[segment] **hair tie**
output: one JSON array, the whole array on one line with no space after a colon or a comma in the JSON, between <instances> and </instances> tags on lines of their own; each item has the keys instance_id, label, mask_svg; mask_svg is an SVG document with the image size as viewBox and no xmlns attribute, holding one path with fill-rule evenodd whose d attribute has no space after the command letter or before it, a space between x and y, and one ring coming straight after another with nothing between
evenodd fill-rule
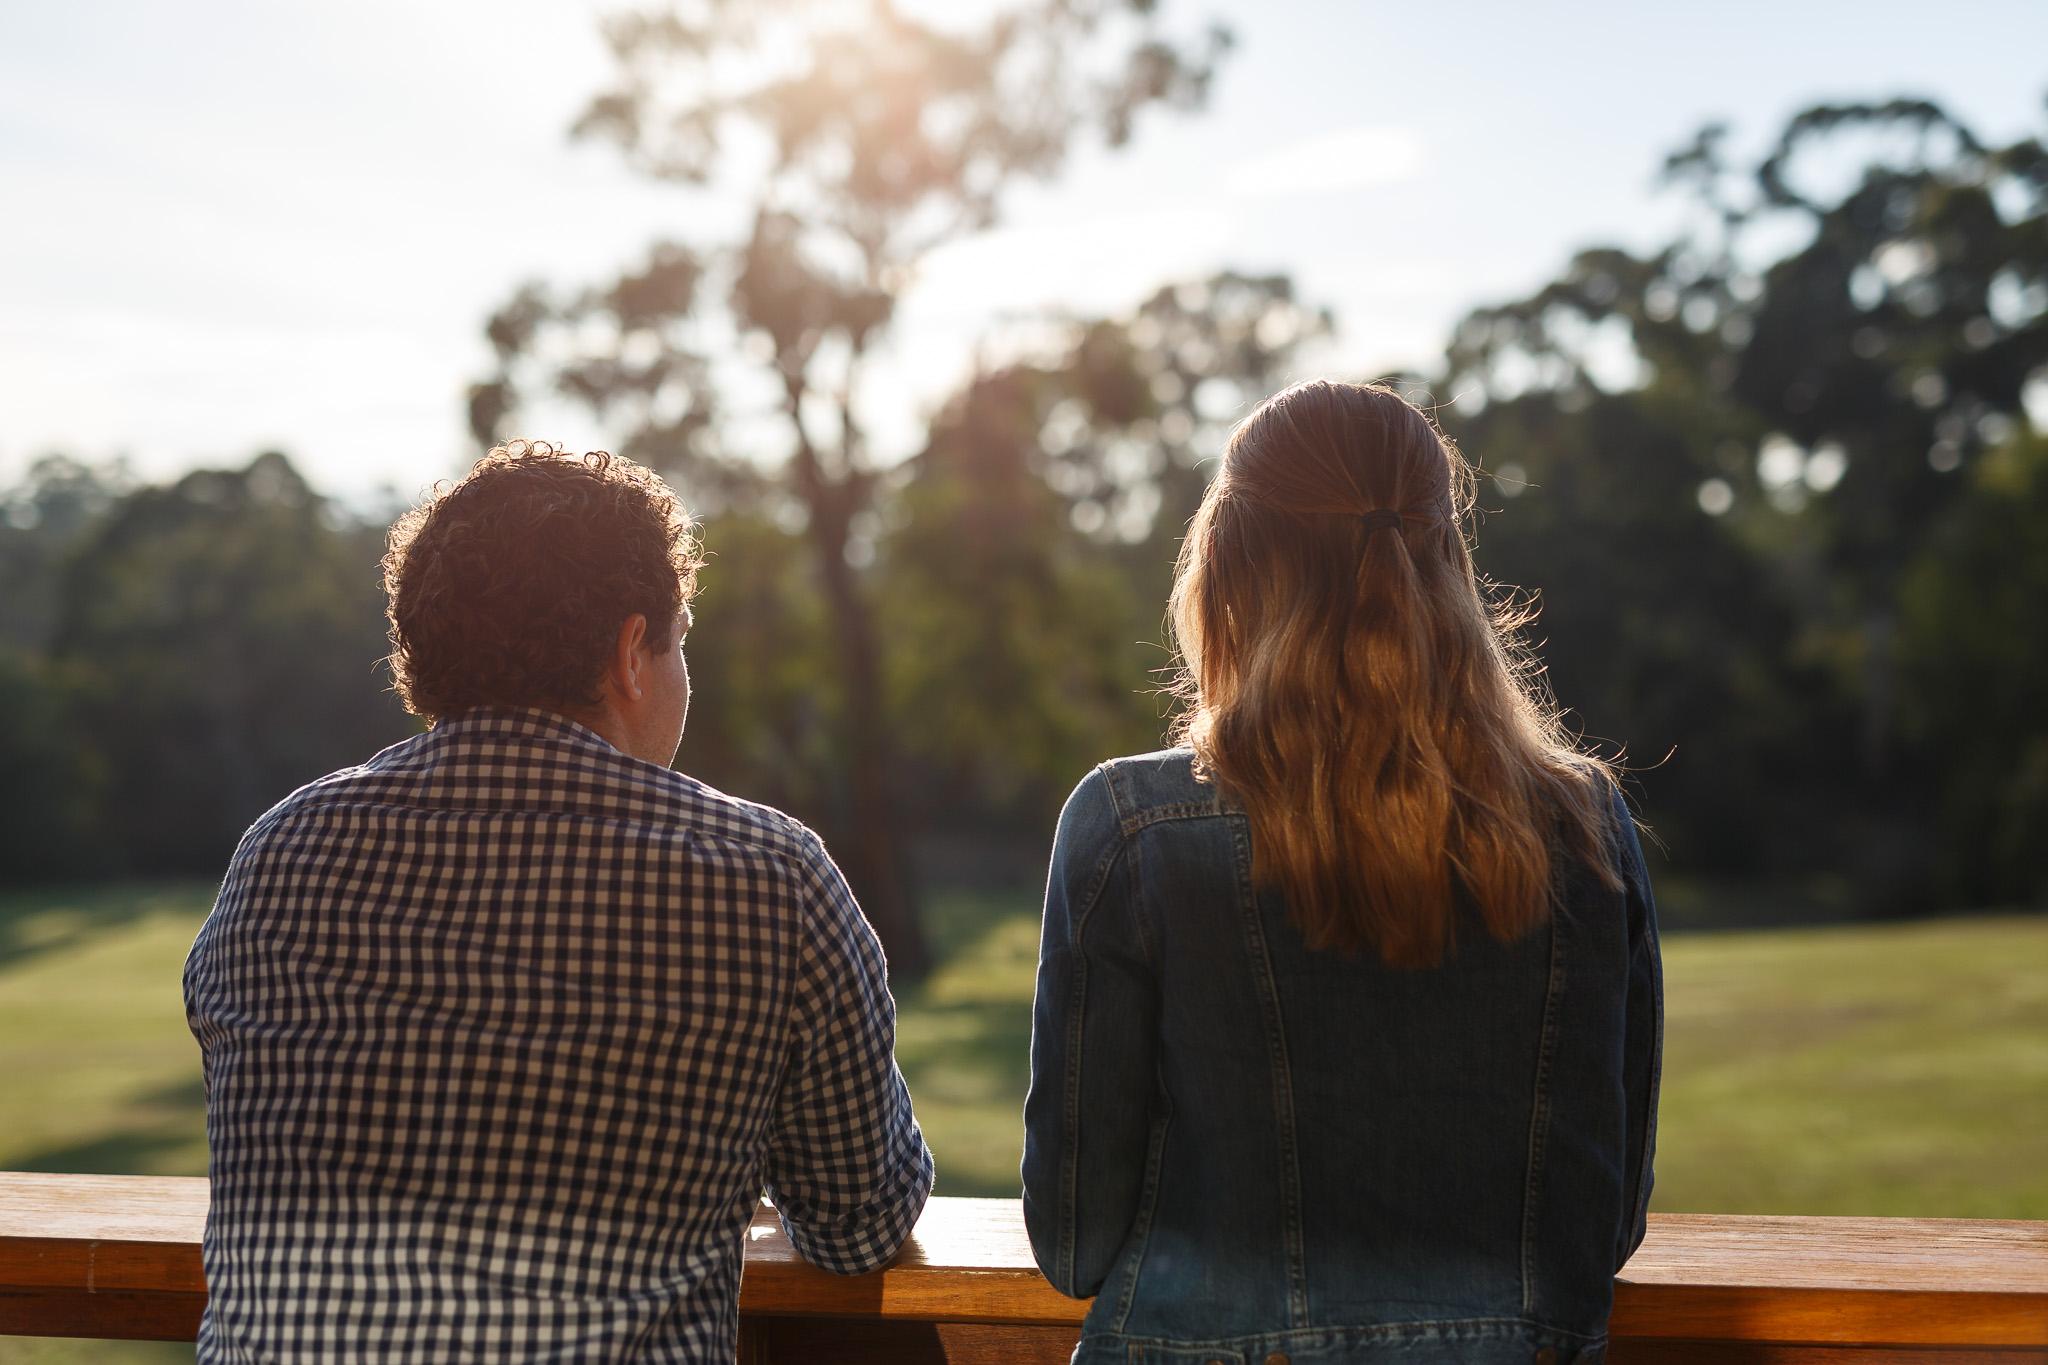
<instances>
[{"instance_id":1,"label":"hair tie","mask_svg":"<svg viewBox=\"0 0 2048 1365\"><path fill-rule=\"evenodd\" d=\"M1362 514L1360 518L1361 523L1367 533L1383 528L1401 529L1403 518L1399 512L1388 509L1378 509Z\"/></svg>"}]
</instances>

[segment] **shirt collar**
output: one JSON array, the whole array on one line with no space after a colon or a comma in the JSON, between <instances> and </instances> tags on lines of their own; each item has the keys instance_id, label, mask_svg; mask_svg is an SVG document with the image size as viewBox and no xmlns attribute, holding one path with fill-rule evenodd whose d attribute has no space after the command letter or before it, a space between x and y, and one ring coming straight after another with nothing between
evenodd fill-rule
<instances>
[{"instance_id":1,"label":"shirt collar","mask_svg":"<svg viewBox=\"0 0 2048 1365\"><path fill-rule=\"evenodd\" d=\"M557 712L542 708L481 705L442 719L432 727L431 734L453 742L468 739L554 739L582 748L594 748L608 755L625 756L610 741L594 730Z\"/></svg>"}]
</instances>

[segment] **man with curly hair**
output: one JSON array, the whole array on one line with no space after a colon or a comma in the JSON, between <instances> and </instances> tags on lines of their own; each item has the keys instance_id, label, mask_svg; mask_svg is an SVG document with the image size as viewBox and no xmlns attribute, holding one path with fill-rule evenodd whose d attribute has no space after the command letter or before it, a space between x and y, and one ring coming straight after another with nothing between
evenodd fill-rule
<instances>
[{"instance_id":1,"label":"man with curly hair","mask_svg":"<svg viewBox=\"0 0 2048 1365\"><path fill-rule=\"evenodd\" d=\"M726 796L672 770L690 695L682 649L702 556L679 503L657 477L625 460L523 443L497 451L393 526L384 565L397 691L427 731L290 795L246 833L184 970L188 1018L204 1053L212 1194L203 1252L209 1292L198 1359L701 1361L733 1359L744 1234L765 1189L800 1254L842 1274L878 1268L905 1242L932 1188L932 1165L893 1055L894 1015L879 944L818 838L790 816Z\"/></svg>"}]
</instances>

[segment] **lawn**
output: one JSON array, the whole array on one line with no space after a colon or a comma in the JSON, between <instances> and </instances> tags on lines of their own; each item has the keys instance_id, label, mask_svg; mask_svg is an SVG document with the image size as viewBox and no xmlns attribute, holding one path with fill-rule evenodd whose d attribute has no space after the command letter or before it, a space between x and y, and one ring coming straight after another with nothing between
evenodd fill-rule
<instances>
[{"instance_id":1,"label":"lawn","mask_svg":"<svg viewBox=\"0 0 2048 1365\"><path fill-rule=\"evenodd\" d=\"M1977 916L1893 924L1672 937L1666 946L1668 1032L1655 1205L1659 1210L2048 1218L2048 917ZM204 1172L203 1109L196 1051L183 1024L178 968L207 905L210 887L129 886L0 895L0 1169L190 1174ZM937 1160L942 1194L1015 1195L1037 920L1027 895L954 894L936 899L929 923L944 965L900 1001L899 1052ZM178 1359L147 1348L130 1351L0 1340L0 1362Z\"/></svg>"}]
</instances>

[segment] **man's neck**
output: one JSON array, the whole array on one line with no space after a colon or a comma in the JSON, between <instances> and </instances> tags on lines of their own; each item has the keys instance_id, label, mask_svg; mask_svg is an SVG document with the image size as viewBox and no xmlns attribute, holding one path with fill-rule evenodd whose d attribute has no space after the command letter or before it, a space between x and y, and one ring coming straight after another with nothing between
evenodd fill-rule
<instances>
[{"instance_id":1,"label":"man's neck","mask_svg":"<svg viewBox=\"0 0 2048 1365\"><path fill-rule=\"evenodd\" d=\"M559 713L565 718L594 732L621 752L633 757L644 759L644 755L636 753L631 741L631 734L622 717L610 706L601 706L580 711L566 711Z\"/></svg>"}]
</instances>

